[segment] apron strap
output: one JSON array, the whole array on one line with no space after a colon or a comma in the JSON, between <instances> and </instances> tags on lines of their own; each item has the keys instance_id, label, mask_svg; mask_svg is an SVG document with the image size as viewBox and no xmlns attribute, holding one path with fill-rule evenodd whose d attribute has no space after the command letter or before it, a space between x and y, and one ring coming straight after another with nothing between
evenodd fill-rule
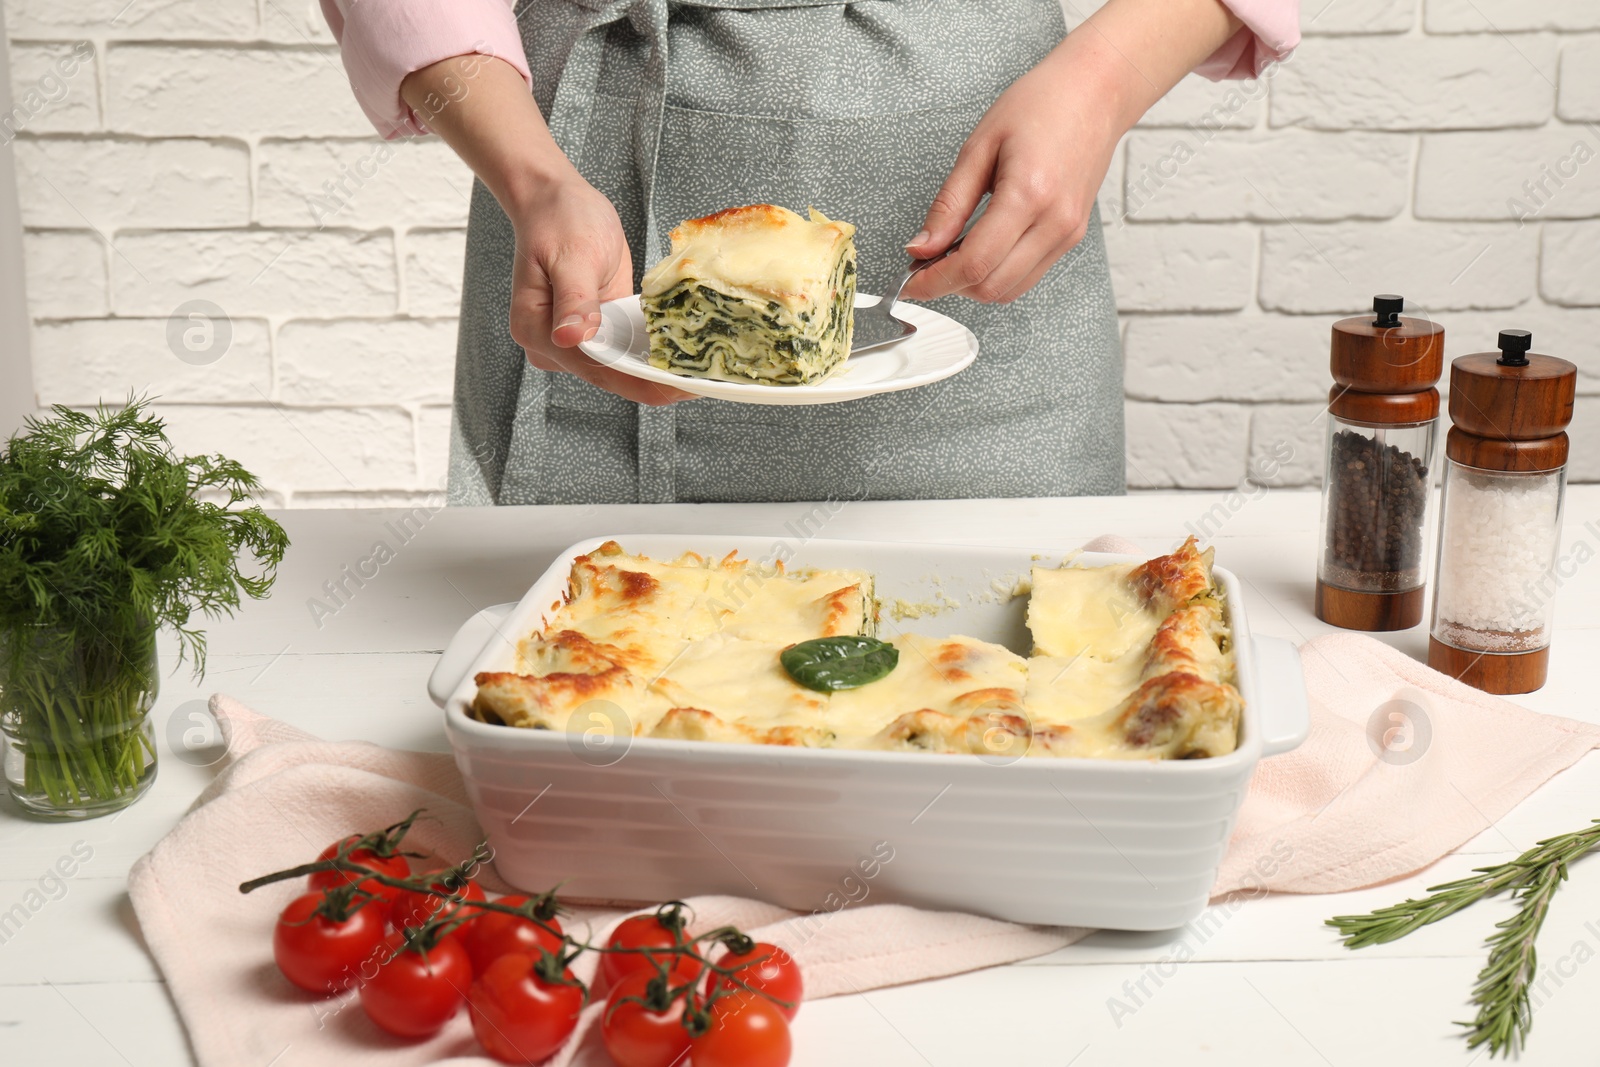
<instances>
[{"instance_id":1,"label":"apron strap","mask_svg":"<svg viewBox=\"0 0 1600 1067\"><path fill-rule=\"evenodd\" d=\"M643 241L645 266L658 262L664 254L655 207L656 180L667 94L668 66L668 27L671 5L753 10L767 8L845 6L850 0L565 0L590 13L567 58L551 108L549 124L553 137L575 166L582 170L582 156L597 96L606 34L613 24L626 18L651 45L633 121L632 144L635 167L640 184L645 232ZM638 501L650 503L675 500L676 408L636 405L638 421L637 445Z\"/></svg>"},{"instance_id":2,"label":"apron strap","mask_svg":"<svg viewBox=\"0 0 1600 1067\"><path fill-rule=\"evenodd\" d=\"M661 243L654 210L654 190L667 92L669 0L612 0L598 5L592 2L579 4L593 12L570 50L559 81L548 121L553 137L572 162L581 169L584 147L597 96L606 34L612 25L626 18L651 44L643 75L644 87L637 101L632 129L632 143L636 172L640 180L646 229L644 245L646 265L662 258Z\"/></svg>"},{"instance_id":3,"label":"apron strap","mask_svg":"<svg viewBox=\"0 0 1600 1067\"><path fill-rule=\"evenodd\" d=\"M667 89L669 0L621 0L597 5L592 2L581 4L594 13L572 46L557 87L549 119L552 135L574 165L582 169L582 158L597 96L606 35L610 26L626 17L651 44L632 126L632 149L642 194L645 266L661 259L663 252L653 203ZM636 461L638 502L645 503L672 502L675 498L676 425L674 408L636 405L637 419Z\"/></svg>"}]
</instances>

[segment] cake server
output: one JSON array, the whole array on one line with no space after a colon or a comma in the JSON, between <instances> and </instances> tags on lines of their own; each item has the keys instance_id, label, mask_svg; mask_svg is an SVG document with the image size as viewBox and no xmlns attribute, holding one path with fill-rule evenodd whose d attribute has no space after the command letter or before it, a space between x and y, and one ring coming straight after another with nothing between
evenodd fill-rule
<instances>
[{"instance_id":1,"label":"cake server","mask_svg":"<svg viewBox=\"0 0 1600 1067\"><path fill-rule=\"evenodd\" d=\"M965 238L983 215L991 201L986 193L960 234L944 252L929 258L913 261L897 280L888 289L875 305L855 309L852 356L897 342L913 335L918 331L915 325L893 315L893 310L904 287L914 275L951 255L960 248Z\"/></svg>"}]
</instances>

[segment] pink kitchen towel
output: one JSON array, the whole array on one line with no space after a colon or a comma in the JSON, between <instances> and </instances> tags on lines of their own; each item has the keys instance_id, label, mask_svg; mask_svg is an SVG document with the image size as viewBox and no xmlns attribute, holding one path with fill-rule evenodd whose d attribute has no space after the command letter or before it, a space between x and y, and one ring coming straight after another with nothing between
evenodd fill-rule
<instances>
[{"instance_id":1,"label":"pink kitchen towel","mask_svg":"<svg viewBox=\"0 0 1600 1067\"><path fill-rule=\"evenodd\" d=\"M435 1038L413 1044L385 1036L368 1021L353 998L317 999L290 986L273 965L270 943L274 916L303 887L284 882L241 897L236 886L256 875L297 865L349 832L383 827L422 807L430 813L407 837L410 847L452 863L469 856L481 837L451 756L389 750L363 742L325 742L217 694L210 705L229 742L224 770L171 832L130 873L130 893L146 942L164 975L202 1067L253 1067L280 1062L399 1067L441 1062L487 1067L464 1012ZM1600 744L1600 726L1535 713L1442 676L1368 636L1337 634L1311 640L1300 649L1311 701L1311 737L1297 750L1260 763L1215 887L1215 894L1343 891L1417 872L1488 827L1545 781ZM1041 955L1077 941L1087 930L1022 926L974 916L877 904L830 913L821 921L753 900L706 896L692 900L694 933L729 923L788 949L802 965L809 999L938 977ZM579 909L567 926L601 939L623 914ZM589 1034L604 1004L590 1005L572 1042L551 1063L566 1065ZM592 953L574 967L585 981L594 975ZM490 870L481 879L490 891L507 891Z\"/></svg>"}]
</instances>

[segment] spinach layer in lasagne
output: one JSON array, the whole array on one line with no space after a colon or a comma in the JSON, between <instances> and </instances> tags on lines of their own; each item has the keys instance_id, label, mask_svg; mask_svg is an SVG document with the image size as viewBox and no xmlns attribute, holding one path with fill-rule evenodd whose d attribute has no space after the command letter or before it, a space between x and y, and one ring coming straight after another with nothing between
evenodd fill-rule
<instances>
[{"instance_id":1,"label":"spinach layer in lasagne","mask_svg":"<svg viewBox=\"0 0 1600 1067\"><path fill-rule=\"evenodd\" d=\"M643 277L641 302L649 333L649 359L652 366L688 376L776 385L811 384L824 378L848 358L852 340L856 273L853 225L830 220L812 208L809 220L774 204L730 209L681 224L671 232L672 252Z\"/></svg>"},{"instance_id":2,"label":"spinach layer in lasagne","mask_svg":"<svg viewBox=\"0 0 1600 1067\"><path fill-rule=\"evenodd\" d=\"M892 639L899 658L888 674L854 688L821 692L802 686L783 669L781 653L800 641L875 633L878 610L870 574L845 570L791 570L730 557L717 560L690 554L668 564L628 554L613 541L574 562L569 591L540 631L523 641L517 671L479 673L472 715L487 723L555 730L612 729L661 738L900 751L1128 759L1195 758L1234 751L1243 700L1235 687L1231 636L1210 559L1191 539L1173 553L1138 564L1034 569L1027 616L1034 643L1031 657L971 637L901 634Z\"/></svg>"}]
</instances>

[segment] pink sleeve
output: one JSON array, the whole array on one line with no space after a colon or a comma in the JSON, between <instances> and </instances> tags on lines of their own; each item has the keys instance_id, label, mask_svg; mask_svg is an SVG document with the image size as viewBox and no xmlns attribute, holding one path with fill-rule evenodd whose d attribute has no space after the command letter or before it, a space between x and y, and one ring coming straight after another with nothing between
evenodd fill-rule
<instances>
[{"instance_id":1,"label":"pink sleeve","mask_svg":"<svg viewBox=\"0 0 1600 1067\"><path fill-rule=\"evenodd\" d=\"M474 53L495 56L511 64L527 81L531 78L511 0L320 0L324 16L341 48L343 61L358 103L379 133L389 139L428 131L400 95L400 83L410 73L444 59Z\"/></svg>"},{"instance_id":2,"label":"pink sleeve","mask_svg":"<svg viewBox=\"0 0 1600 1067\"><path fill-rule=\"evenodd\" d=\"M1300 40L1298 0L1221 0L1245 25L1215 52L1195 68L1196 72L1212 80L1256 78L1269 64L1288 58Z\"/></svg>"}]
</instances>

